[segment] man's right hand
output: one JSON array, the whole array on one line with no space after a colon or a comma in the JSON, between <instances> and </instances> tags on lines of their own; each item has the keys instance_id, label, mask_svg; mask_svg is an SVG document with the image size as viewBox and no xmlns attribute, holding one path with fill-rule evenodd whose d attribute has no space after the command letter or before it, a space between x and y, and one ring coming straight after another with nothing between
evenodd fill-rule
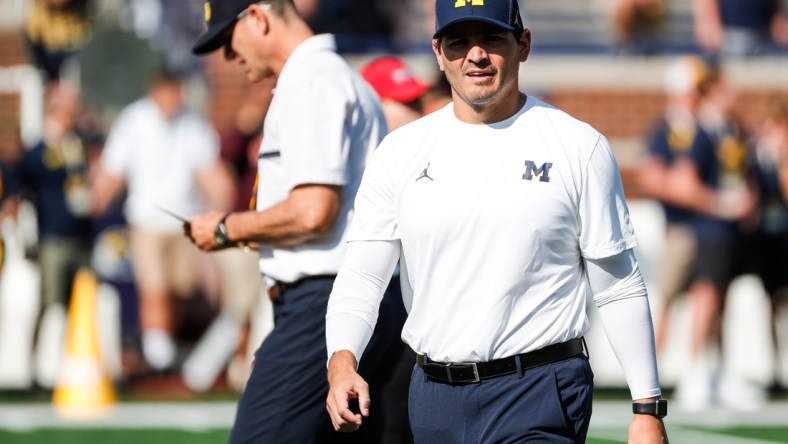
<instances>
[{"instance_id":1,"label":"man's right hand","mask_svg":"<svg viewBox=\"0 0 788 444\"><path fill-rule=\"evenodd\" d=\"M356 431L362 424L362 418L369 416L370 401L368 384L356 371L356 360L353 354L345 349L333 353L328 366L328 375L329 389L326 406L335 430L341 432L349 432ZM350 405L352 399L357 399L360 413L356 413L351 410Z\"/></svg>"}]
</instances>

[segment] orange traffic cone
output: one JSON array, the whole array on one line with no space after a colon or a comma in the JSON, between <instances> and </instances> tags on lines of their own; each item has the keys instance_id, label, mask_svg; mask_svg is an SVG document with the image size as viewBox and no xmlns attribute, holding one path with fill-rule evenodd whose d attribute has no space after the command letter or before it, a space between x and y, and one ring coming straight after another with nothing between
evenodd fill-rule
<instances>
[{"instance_id":1,"label":"orange traffic cone","mask_svg":"<svg viewBox=\"0 0 788 444\"><path fill-rule=\"evenodd\" d=\"M66 419L90 419L104 414L116 400L114 389L101 360L96 321L96 301L98 285L95 277L90 271L83 269L78 272L74 282L68 316L65 352L53 396L53 405L60 416Z\"/></svg>"}]
</instances>

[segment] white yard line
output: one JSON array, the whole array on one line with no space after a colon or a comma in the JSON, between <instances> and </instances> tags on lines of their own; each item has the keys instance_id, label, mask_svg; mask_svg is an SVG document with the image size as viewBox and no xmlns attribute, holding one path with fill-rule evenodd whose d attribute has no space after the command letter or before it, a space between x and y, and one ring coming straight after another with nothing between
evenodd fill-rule
<instances>
[{"instance_id":1,"label":"white yard line","mask_svg":"<svg viewBox=\"0 0 788 444\"><path fill-rule=\"evenodd\" d=\"M669 405L669 413L665 421L668 426L697 426L714 428L757 425L762 426L788 426L788 401L772 402L756 410L738 410L727 408L712 407L700 412L686 412ZM631 413L631 408L629 403L614 401L598 401L594 403L591 427L621 427L629 424L632 418Z\"/></svg>"},{"instance_id":2,"label":"white yard line","mask_svg":"<svg viewBox=\"0 0 788 444\"><path fill-rule=\"evenodd\" d=\"M101 416L88 420L69 420L61 418L50 404L0 404L0 429L23 431L41 428L174 428L192 430L226 429L231 427L235 414L236 402L205 402L195 403L181 402L175 403L159 402L151 403L126 403L114 405Z\"/></svg>"}]
</instances>

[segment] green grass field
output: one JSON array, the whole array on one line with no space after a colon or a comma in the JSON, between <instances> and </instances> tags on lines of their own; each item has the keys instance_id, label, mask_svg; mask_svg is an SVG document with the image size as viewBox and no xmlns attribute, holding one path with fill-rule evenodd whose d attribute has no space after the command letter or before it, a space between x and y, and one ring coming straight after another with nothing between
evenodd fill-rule
<instances>
[{"instance_id":1,"label":"green grass field","mask_svg":"<svg viewBox=\"0 0 788 444\"><path fill-rule=\"evenodd\" d=\"M189 431L174 429L43 429L27 432L18 432L0 431L0 442L7 444L104 444L176 444L180 443L199 444L206 444L227 443L230 433L229 429L202 431Z\"/></svg>"},{"instance_id":2,"label":"green grass field","mask_svg":"<svg viewBox=\"0 0 788 444\"><path fill-rule=\"evenodd\" d=\"M82 444L86 443L99 444L105 443L118 444L187 444L211 444L226 443L230 433L229 429L222 429L202 431L191 431L176 429L60 429L55 428L22 432L0 431L0 442L7 444ZM698 443L702 442L717 443L728 442L767 443L788 443L788 426L784 427L741 427L717 429L697 427L670 434L673 443ZM591 444L617 444L626 442L625 438L615 439L590 436L587 442ZM625 430L608 430L607 433L625 435ZM679 440L686 436L690 436L691 441Z\"/></svg>"},{"instance_id":3,"label":"green grass field","mask_svg":"<svg viewBox=\"0 0 788 444\"><path fill-rule=\"evenodd\" d=\"M107 415L90 421L74 422L61 419L48 403L0 403L0 444L11 444L223 444L227 442L236 404L231 401L196 402L120 402ZM671 442L675 444L761 444L788 443L788 401L771 402L756 411L741 411L719 408L693 413L674 409L665 421ZM626 444L627 430L631 416L628 403L620 401L600 401L595 403L588 444Z\"/></svg>"}]
</instances>

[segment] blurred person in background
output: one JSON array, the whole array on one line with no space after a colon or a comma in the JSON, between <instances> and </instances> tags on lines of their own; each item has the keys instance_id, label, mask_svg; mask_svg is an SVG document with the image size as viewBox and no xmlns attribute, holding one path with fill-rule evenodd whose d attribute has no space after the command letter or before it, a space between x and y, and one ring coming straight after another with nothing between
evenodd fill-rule
<instances>
[{"instance_id":1,"label":"blurred person in background","mask_svg":"<svg viewBox=\"0 0 788 444\"><path fill-rule=\"evenodd\" d=\"M256 210L206 213L192 218L190 231L195 244L205 251L220 250L251 242L259 244L259 269L267 281L274 307L275 325L258 350L251 375L239 403L230 443L311 443L344 442L376 443L381 441L383 413L376 415L367 433L349 437L335 433L325 408L326 370L325 317L329 295L346 249L346 232L354 212L354 198L367 160L387 130L379 99L359 75L336 53L336 41L331 34L316 35L298 12L292 0L210 0L205 3L207 30L192 49L199 56L222 48L226 59L242 65L250 82L276 81L276 88L264 122L263 135L258 158L259 177ZM400 301L399 281L391 284L381 304L379 322L372 340L374 344L359 371L370 378L370 390L379 394L394 369L403 345L399 335L404 319L395 308Z\"/></svg>"},{"instance_id":2,"label":"blurred person in background","mask_svg":"<svg viewBox=\"0 0 788 444\"><path fill-rule=\"evenodd\" d=\"M747 56L769 55L781 50L788 49L788 7L783 0L692 0L692 7L696 40L701 49L711 55L732 56L736 57Z\"/></svg>"},{"instance_id":3,"label":"blurred person in background","mask_svg":"<svg viewBox=\"0 0 788 444\"><path fill-rule=\"evenodd\" d=\"M648 141L648 155L639 172L639 185L645 195L660 201L666 222L664 245L660 263L658 279L662 305L655 330L655 339L658 356L663 351L670 320L671 309L677 296L687 290L692 276L692 267L695 261L695 234L692 221L695 215L693 210L673 204L678 198L669 194L674 190L667 185L671 170L678 161L689 162L692 154L705 148L712 149L708 136L698 125L697 116L702 93L700 89L710 69L704 61L697 57L685 56L672 62L664 74L664 89L667 101L663 116L657 124Z\"/></svg>"},{"instance_id":4,"label":"blurred person in background","mask_svg":"<svg viewBox=\"0 0 788 444\"><path fill-rule=\"evenodd\" d=\"M92 20L89 14L88 7L91 0L33 0L25 23L24 34L35 65L42 70L47 81L52 81L60 78L61 68L65 62L79 50L89 37L92 29Z\"/></svg>"},{"instance_id":5,"label":"blurred person in background","mask_svg":"<svg viewBox=\"0 0 788 444\"><path fill-rule=\"evenodd\" d=\"M381 101L389 132L422 116L423 112L422 98L431 87L417 78L409 67L399 58L392 56L384 56L372 60L361 69L360 74L374 89Z\"/></svg>"},{"instance_id":6,"label":"blurred person in background","mask_svg":"<svg viewBox=\"0 0 788 444\"><path fill-rule=\"evenodd\" d=\"M788 226L788 103L775 94L768 98L763 106L763 115L759 122L753 143L755 153L754 158L758 178L759 214L757 228L747 240L747 251L745 261L761 279L771 303L771 328L774 356L773 388L777 390L784 388L784 383L788 382L788 339Z\"/></svg>"},{"instance_id":7,"label":"blurred person in background","mask_svg":"<svg viewBox=\"0 0 788 444\"><path fill-rule=\"evenodd\" d=\"M130 251L139 298L142 354L149 370L157 372L174 370L178 350L174 339L177 323L174 298L189 298L196 294L200 277L198 253L183 234L182 223L163 209L185 218L209 208L225 210L234 202L235 190L226 167L219 158L218 138L212 126L200 116L184 107L180 75L163 71L153 79L147 96L127 106L111 127L92 189L94 211L102 214L126 190L124 213L130 228Z\"/></svg>"},{"instance_id":8,"label":"blurred person in background","mask_svg":"<svg viewBox=\"0 0 788 444\"><path fill-rule=\"evenodd\" d=\"M664 184L673 203L696 212L692 220L696 242L696 253L692 271L693 275L688 294L691 309L690 356L687 367L676 385L676 398L680 405L689 410L701 410L718 401L736 408L752 407L763 401L763 392L724 368L722 356L722 322L726 294L730 283L739 271L745 231L753 229L756 215L756 199L752 174L750 153L743 134L732 113L738 95L717 66L713 68L700 84L701 98L697 119L705 139L694 143L690 155L674 163Z\"/></svg>"},{"instance_id":9,"label":"blurred person in background","mask_svg":"<svg viewBox=\"0 0 788 444\"><path fill-rule=\"evenodd\" d=\"M33 203L37 217L38 241L33 254L37 259L41 275L41 308L39 322L51 317L48 312L66 311L74 278L79 269L90 266L92 242L91 209L88 178L89 142L77 126L82 108L81 93L76 86L64 81L50 82L45 95L45 112L42 139L33 146L25 149L16 170L19 183L18 196ZM47 339L62 337L63 332L47 334L50 328L59 328L48 322L42 322L39 328L38 344L39 350L38 377L40 385L47 387L54 383L54 373L62 348Z\"/></svg>"},{"instance_id":10,"label":"blurred person in background","mask_svg":"<svg viewBox=\"0 0 788 444\"><path fill-rule=\"evenodd\" d=\"M666 12L665 0L615 0L612 12L612 19L614 34L619 52L626 54L653 54L658 50L656 36L665 18Z\"/></svg>"}]
</instances>

